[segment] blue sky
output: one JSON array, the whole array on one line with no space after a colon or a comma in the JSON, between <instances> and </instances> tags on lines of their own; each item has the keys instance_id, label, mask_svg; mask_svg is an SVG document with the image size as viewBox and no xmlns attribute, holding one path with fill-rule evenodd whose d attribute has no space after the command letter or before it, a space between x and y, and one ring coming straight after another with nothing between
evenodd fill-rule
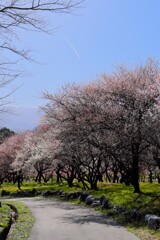
<instances>
[{"instance_id":1,"label":"blue sky","mask_svg":"<svg viewBox=\"0 0 160 240\"><path fill-rule=\"evenodd\" d=\"M21 86L11 97L14 102L13 105L16 111L16 116L12 115L6 115L1 125L5 125L15 130L21 130L33 128L38 122L38 116L36 112L39 106L45 104L45 101L41 99L41 93L45 90L52 92L56 92L64 84L71 82L75 82L79 83L92 81L99 75L104 72L112 72L116 66L124 64L131 67L144 64L148 57L160 58L160 13L159 15L160 4L160 0L86 0L82 5L80 9L76 10L73 14L65 14L45 15L48 20L48 28L53 29L53 34L49 35L42 33L27 32L19 31L22 43L26 44L32 51L31 55L38 63L22 61L18 67L25 72L24 76L15 81L14 86ZM30 121L30 125L26 125L26 121ZM28 114L26 117L26 111Z\"/></svg>"}]
</instances>

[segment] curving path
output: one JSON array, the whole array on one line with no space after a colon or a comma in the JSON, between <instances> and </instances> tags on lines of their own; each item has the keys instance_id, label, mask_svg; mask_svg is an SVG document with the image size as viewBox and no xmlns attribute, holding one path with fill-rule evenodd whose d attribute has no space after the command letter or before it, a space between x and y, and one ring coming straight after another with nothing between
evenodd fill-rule
<instances>
[{"instance_id":1,"label":"curving path","mask_svg":"<svg viewBox=\"0 0 160 240\"><path fill-rule=\"evenodd\" d=\"M122 227L116 225L114 221L108 219L106 216L91 209L84 208L79 206L72 205L66 202L60 202L62 201L40 198L24 198L18 200L25 203L29 208L35 217L36 219L35 223L31 231L30 236L27 240L105 240L140 240L132 234L128 232Z\"/></svg>"}]
</instances>

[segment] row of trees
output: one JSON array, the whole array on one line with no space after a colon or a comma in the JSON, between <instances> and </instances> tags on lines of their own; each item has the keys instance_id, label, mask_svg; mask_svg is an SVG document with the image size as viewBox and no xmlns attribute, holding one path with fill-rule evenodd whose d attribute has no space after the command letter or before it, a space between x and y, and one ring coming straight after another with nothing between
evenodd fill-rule
<instances>
[{"instance_id":1,"label":"row of trees","mask_svg":"<svg viewBox=\"0 0 160 240\"><path fill-rule=\"evenodd\" d=\"M95 81L89 84L79 85L75 84L66 86L57 94L44 93L44 97L49 102L42 108L45 114L44 124L31 132L15 135L4 141L0 146L0 150L1 172L5 173L3 165L7 163L7 174L12 173L14 176L19 174L27 176L34 176L37 181L46 181L56 173L58 183L62 178L66 179L71 188L74 178L82 183L85 188L97 189L97 181L103 181L104 175L108 181L119 181L126 184L132 184L134 188L134 192L140 192L139 181L147 175L152 183L153 175L160 182L160 143L159 139L160 133L160 71L158 64L149 59L144 67L139 67L132 70L125 68L118 68L116 72L111 75L102 75Z\"/></svg>"},{"instance_id":2,"label":"row of trees","mask_svg":"<svg viewBox=\"0 0 160 240\"><path fill-rule=\"evenodd\" d=\"M47 122L51 125L53 129L58 129L57 139L60 141L61 150L56 154L67 167L71 174L74 170L77 174L80 181L90 183L92 189L97 189L97 182L101 177L108 167L112 167L114 174L114 178L118 178L119 173L122 180L128 184L133 184L135 192L140 192L139 183L139 175L140 169L144 171L160 168L159 143L160 123L159 119L160 89L160 74L158 65L149 59L146 65L129 71L125 68L119 68L114 74L101 76L96 82L83 86L78 86L74 85L64 88L61 93L56 95L45 93L44 96L49 102L44 108Z\"/></svg>"}]
</instances>

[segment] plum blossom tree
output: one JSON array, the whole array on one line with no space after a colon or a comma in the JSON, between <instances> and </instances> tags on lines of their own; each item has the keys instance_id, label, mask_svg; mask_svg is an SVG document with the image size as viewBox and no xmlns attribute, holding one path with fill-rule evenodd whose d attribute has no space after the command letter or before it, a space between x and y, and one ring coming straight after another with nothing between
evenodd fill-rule
<instances>
[{"instance_id":1,"label":"plum blossom tree","mask_svg":"<svg viewBox=\"0 0 160 240\"><path fill-rule=\"evenodd\" d=\"M4 180L13 181L11 180L16 181L16 178L18 174L18 173L12 170L11 164L13 163L17 153L22 147L24 143L25 135L25 133L21 133L23 134L15 134L12 136L6 139L0 146L0 181L3 182Z\"/></svg>"},{"instance_id":2,"label":"plum blossom tree","mask_svg":"<svg viewBox=\"0 0 160 240\"><path fill-rule=\"evenodd\" d=\"M160 83L160 73L158 65L153 62L154 61L149 60L144 67L140 67L133 70L128 71L127 69L122 68L115 74L111 77L105 76L103 78L102 84L105 84L107 88L105 92L109 92L110 97L113 104L116 105L117 111L116 115L112 119L114 127L113 132L115 132L119 143L116 147L118 149L122 149L126 154L130 167L129 167L131 183L134 187L134 192L140 192L139 185L139 164L141 160L141 155L148 150L149 144L147 140L153 132L154 130L151 124L151 119L155 118L155 119L159 118ZM148 125L150 128L150 133L148 130Z\"/></svg>"},{"instance_id":3,"label":"plum blossom tree","mask_svg":"<svg viewBox=\"0 0 160 240\"><path fill-rule=\"evenodd\" d=\"M47 105L44 109L46 113L46 117L49 124L59 129L58 133L57 138L60 142L60 146L58 157L61 163L61 166L66 166L61 169L65 176L61 175L68 181L70 187L72 185L73 179L76 178L83 183L84 187L88 187L86 183L87 181L92 189L97 189L97 182L102 174L102 163L104 159L104 151L101 151L97 148L90 144L90 138L92 138L92 132L94 128L97 123L97 117L94 112L94 104L89 99L89 92L91 97L95 102L94 95L98 101L96 94L91 96L91 93L97 93L97 89L92 87L85 89L75 85L72 86L65 87L62 93L56 95L52 95L47 93L46 92L45 97L50 100L50 104ZM98 138L98 133L94 133L94 138ZM91 119L92 124L88 123Z\"/></svg>"},{"instance_id":4,"label":"plum blossom tree","mask_svg":"<svg viewBox=\"0 0 160 240\"><path fill-rule=\"evenodd\" d=\"M145 66L130 70L126 68L120 68L112 75L101 75L98 80L92 84L81 86L76 85L65 87L61 93L57 94L44 93L44 97L50 102L43 107L48 124L55 127L59 130L57 138L65 148L65 152L68 157L68 163L73 162L72 159L74 159L74 167L80 170L81 176L86 164L86 159L91 159L92 153L100 153L92 158L93 168L98 176L101 170L103 174L106 160L110 159L115 176L119 173L121 176L121 182L128 184L132 184L134 188L134 192L140 192L139 183L139 167L146 158L151 142L151 135L153 139L155 130L155 126L150 123L154 122L158 123L159 115L160 85L160 76L159 65L149 59ZM89 175L91 170L86 168L85 173ZM100 161L93 161L97 158L98 160L101 155ZM69 154L74 152L74 158ZM158 143L157 138L154 142ZM91 165L87 163L88 168Z\"/></svg>"},{"instance_id":5,"label":"plum blossom tree","mask_svg":"<svg viewBox=\"0 0 160 240\"><path fill-rule=\"evenodd\" d=\"M49 131L47 131L44 127L43 131L39 129L28 133L25 139L23 147L18 151L17 152L15 160L13 164L12 165L13 168L26 173L30 175L32 174L32 175L36 173L36 181L41 182L42 178L46 182L45 173L52 172L53 168L53 165L54 161L52 151L53 153L53 144L49 136Z\"/></svg>"}]
</instances>

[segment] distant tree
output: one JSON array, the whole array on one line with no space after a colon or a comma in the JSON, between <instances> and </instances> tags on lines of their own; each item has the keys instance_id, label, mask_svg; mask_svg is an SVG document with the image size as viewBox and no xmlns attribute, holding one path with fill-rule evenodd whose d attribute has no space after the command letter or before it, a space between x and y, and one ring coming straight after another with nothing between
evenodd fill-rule
<instances>
[{"instance_id":1,"label":"distant tree","mask_svg":"<svg viewBox=\"0 0 160 240\"><path fill-rule=\"evenodd\" d=\"M5 127L3 128L1 128L0 131L0 144L7 138L8 138L15 134L15 132Z\"/></svg>"},{"instance_id":2,"label":"distant tree","mask_svg":"<svg viewBox=\"0 0 160 240\"><path fill-rule=\"evenodd\" d=\"M52 139L50 138L49 133L46 129L46 128L42 129L42 128L28 133L25 138L24 143L22 147L19 151L16 152L16 156L14 161L12 165L12 168L16 171L20 171L25 175L29 174L30 175L35 176L36 181L41 182L42 178L45 182L46 181L45 174L53 171L54 160L52 156L54 155Z\"/></svg>"},{"instance_id":3,"label":"distant tree","mask_svg":"<svg viewBox=\"0 0 160 240\"><path fill-rule=\"evenodd\" d=\"M11 166L12 162L13 163L17 153L22 147L24 143L25 136L24 132L23 134L14 134L13 136L9 136L11 137L5 139L1 145L0 143L0 181L3 182L4 180L11 181L16 181L16 177L18 176L18 171L13 171L13 169Z\"/></svg>"}]
</instances>

